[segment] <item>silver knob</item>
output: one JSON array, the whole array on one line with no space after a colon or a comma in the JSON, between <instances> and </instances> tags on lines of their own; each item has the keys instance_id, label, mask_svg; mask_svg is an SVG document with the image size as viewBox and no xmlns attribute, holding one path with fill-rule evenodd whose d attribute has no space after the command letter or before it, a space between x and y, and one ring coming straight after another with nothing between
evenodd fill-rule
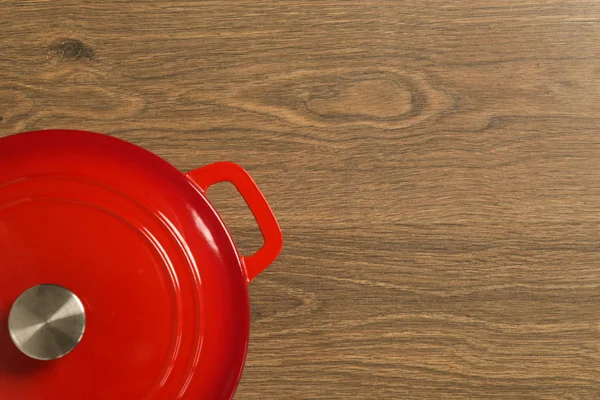
<instances>
[{"instance_id":1,"label":"silver knob","mask_svg":"<svg viewBox=\"0 0 600 400\"><path fill-rule=\"evenodd\" d=\"M11 338L20 351L32 358L40 360L53 360L64 356L73 350L82 339L85 329L86 321L85 310L81 301L76 295L67 289L56 285L39 285L27 290L15 301L10 312L8 322Z\"/></svg>"}]
</instances>

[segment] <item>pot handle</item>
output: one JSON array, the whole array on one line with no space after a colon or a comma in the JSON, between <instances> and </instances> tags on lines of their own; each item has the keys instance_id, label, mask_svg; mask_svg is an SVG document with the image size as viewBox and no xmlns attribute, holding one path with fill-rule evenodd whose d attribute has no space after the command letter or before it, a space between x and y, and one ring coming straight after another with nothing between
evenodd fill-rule
<instances>
[{"instance_id":1,"label":"pot handle","mask_svg":"<svg viewBox=\"0 0 600 400\"><path fill-rule=\"evenodd\" d=\"M221 182L229 182L233 184L247 204L253 214L263 236L264 244L256 253L250 256L240 256L246 269L248 282L252 281L257 275L263 271L275 260L282 250L283 244L282 232L273 212L256 184L245 169L233 162L218 162L191 171L186 174L204 193L211 185Z\"/></svg>"}]
</instances>

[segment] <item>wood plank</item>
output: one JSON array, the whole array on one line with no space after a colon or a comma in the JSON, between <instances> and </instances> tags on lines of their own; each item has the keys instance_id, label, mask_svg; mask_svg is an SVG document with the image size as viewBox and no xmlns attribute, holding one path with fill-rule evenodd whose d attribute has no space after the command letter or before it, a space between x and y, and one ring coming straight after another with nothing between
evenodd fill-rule
<instances>
[{"instance_id":1,"label":"wood plank","mask_svg":"<svg viewBox=\"0 0 600 400\"><path fill-rule=\"evenodd\" d=\"M0 136L28 130L63 127L105 132L144 146L185 171L220 159L242 163L259 182L282 224L287 244L282 257L251 285L253 327L247 367L236 399L453 399L490 398L515 399L598 398L600 394L600 262L600 135L600 4L596 1L481 1L301 0L266 2L249 1L146 1L4 0L0 13ZM233 188L224 185L209 192L243 250L248 253L260 245L260 234Z\"/></svg>"}]
</instances>

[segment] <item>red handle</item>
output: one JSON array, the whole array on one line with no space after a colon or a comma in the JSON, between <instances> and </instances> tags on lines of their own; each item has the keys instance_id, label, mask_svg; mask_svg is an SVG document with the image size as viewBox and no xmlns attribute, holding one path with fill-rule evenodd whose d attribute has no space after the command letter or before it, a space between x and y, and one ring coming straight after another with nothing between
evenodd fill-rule
<instances>
[{"instance_id":1,"label":"red handle","mask_svg":"<svg viewBox=\"0 0 600 400\"><path fill-rule=\"evenodd\" d=\"M247 257L241 256L246 269L249 283L273 262L281 252L283 244L282 232L272 210L254 181L247 172L239 165L229 162L218 162L189 172L187 176L205 192L211 185L221 182L229 182L233 184L246 202L254 216L264 238L264 245L253 255Z\"/></svg>"}]
</instances>

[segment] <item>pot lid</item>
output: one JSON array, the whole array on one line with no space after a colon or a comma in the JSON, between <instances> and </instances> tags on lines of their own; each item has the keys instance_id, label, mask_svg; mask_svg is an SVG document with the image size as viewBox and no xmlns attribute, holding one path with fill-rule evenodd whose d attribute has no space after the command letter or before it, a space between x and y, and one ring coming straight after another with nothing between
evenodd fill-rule
<instances>
[{"instance_id":1,"label":"pot lid","mask_svg":"<svg viewBox=\"0 0 600 400\"><path fill-rule=\"evenodd\" d=\"M247 282L281 250L280 232L270 210L261 209L264 198L251 195L251 201L269 228L262 230L273 237L254 257L240 257L224 224L202 193L215 179L213 175L232 166L195 171L186 176L158 157L134 145L112 137L81 131L37 131L0 139L0 274L0 399L40 399L226 399L231 397L239 380L246 353L249 331L249 312Z\"/></svg>"}]
</instances>

